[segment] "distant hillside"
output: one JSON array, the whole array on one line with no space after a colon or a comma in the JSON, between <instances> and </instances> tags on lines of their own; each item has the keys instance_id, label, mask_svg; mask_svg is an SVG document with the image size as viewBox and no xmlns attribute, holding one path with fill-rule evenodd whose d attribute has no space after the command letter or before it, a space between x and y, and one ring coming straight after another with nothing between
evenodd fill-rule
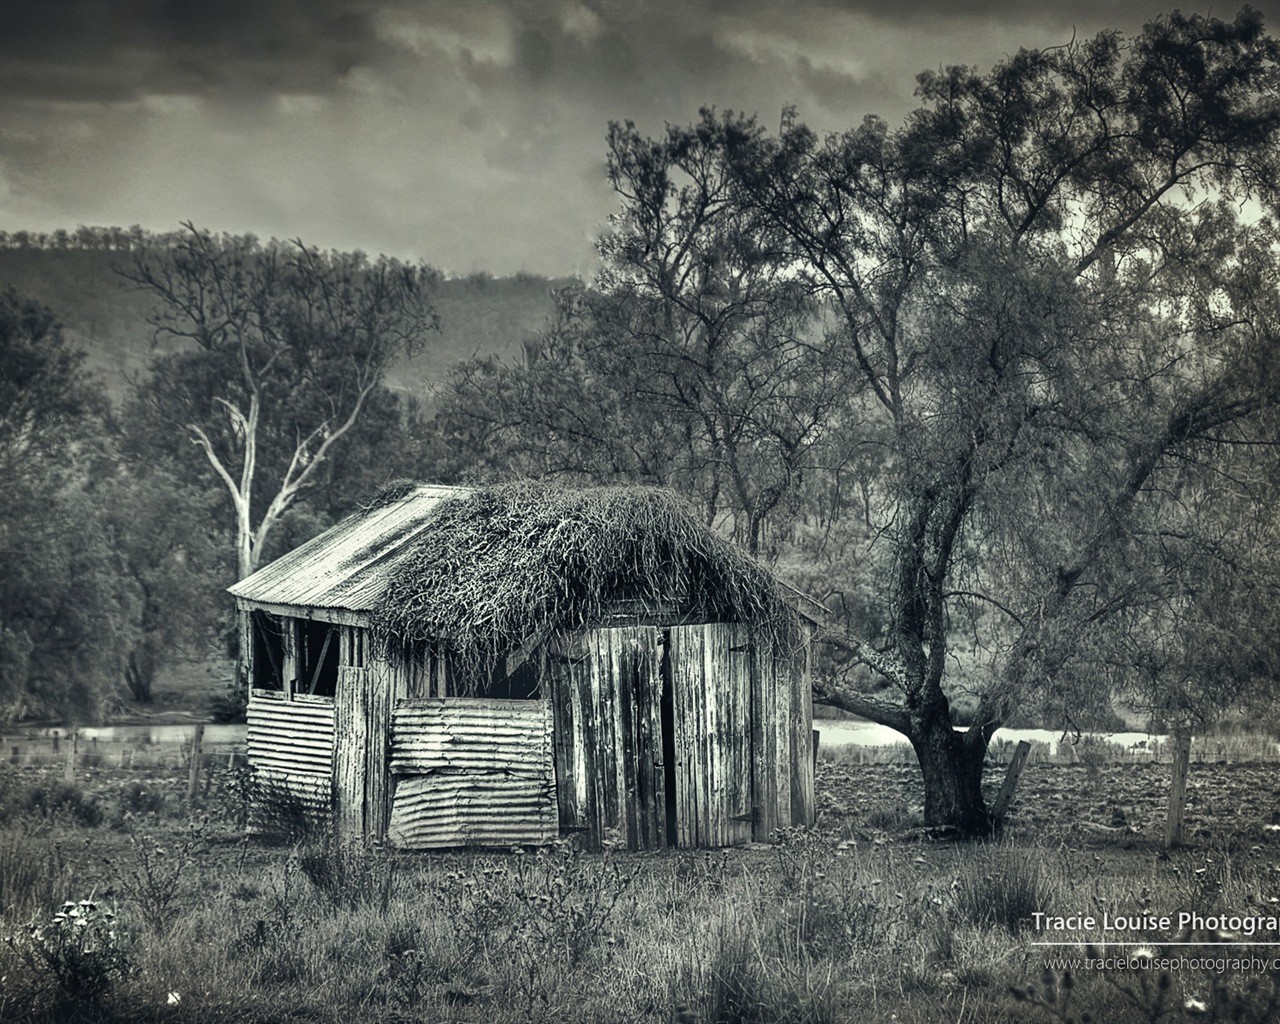
<instances>
[{"instance_id":1,"label":"distant hillside","mask_svg":"<svg viewBox=\"0 0 1280 1024\"><path fill-rule=\"evenodd\" d=\"M48 305L63 322L68 339L86 351L90 368L102 378L113 398L122 395L128 375L144 370L151 350L151 330L145 318L153 303L146 294L128 291L111 269L130 260L129 252L97 249L0 248L0 289L11 287ZM425 350L412 360L404 360L389 371L388 382L395 389L420 395L426 383L441 379L452 364L471 356L517 352L529 337L543 328L552 308L551 291L568 283L567 279L553 280L526 275L506 279L475 275L468 278L442 281L436 304L441 318L441 334L429 337Z\"/></svg>"}]
</instances>

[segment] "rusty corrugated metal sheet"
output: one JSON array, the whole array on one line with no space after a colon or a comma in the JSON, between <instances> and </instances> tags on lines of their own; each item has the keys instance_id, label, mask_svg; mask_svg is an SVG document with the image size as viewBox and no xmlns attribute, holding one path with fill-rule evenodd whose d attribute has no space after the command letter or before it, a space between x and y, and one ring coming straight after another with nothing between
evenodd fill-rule
<instances>
[{"instance_id":1,"label":"rusty corrugated metal sheet","mask_svg":"<svg viewBox=\"0 0 1280 1024\"><path fill-rule=\"evenodd\" d=\"M328 777L332 776L334 712L332 703L318 699L286 701L278 698L267 698L256 693L249 701L247 712L247 750L249 763L260 770L275 770L288 773Z\"/></svg>"},{"instance_id":2,"label":"rusty corrugated metal sheet","mask_svg":"<svg viewBox=\"0 0 1280 1024\"><path fill-rule=\"evenodd\" d=\"M257 772L257 789L253 817L254 831L269 831L275 823L266 819L281 811L276 802L284 796L302 807L310 823L318 825L328 821L332 801L333 705L317 700L287 700L255 694L248 703L247 751L249 763Z\"/></svg>"},{"instance_id":3,"label":"rusty corrugated metal sheet","mask_svg":"<svg viewBox=\"0 0 1280 1024\"><path fill-rule=\"evenodd\" d=\"M420 485L402 499L381 507L356 513L291 552L265 566L228 589L234 596L256 603L367 611L374 607L392 573L408 553L412 540L427 526L436 508L443 502L471 493L470 489L435 485Z\"/></svg>"},{"instance_id":4,"label":"rusty corrugated metal sheet","mask_svg":"<svg viewBox=\"0 0 1280 1024\"><path fill-rule=\"evenodd\" d=\"M548 778L515 777L494 773L437 774L401 777L397 782L388 836L393 845L409 849L438 849L467 846L543 845L554 840L558 833L552 780Z\"/></svg>"},{"instance_id":5,"label":"rusty corrugated metal sheet","mask_svg":"<svg viewBox=\"0 0 1280 1024\"><path fill-rule=\"evenodd\" d=\"M460 769L545 775L550 765L551 711L548 701L507 701L472 698L419 698L397 700L392 718L391 771L396 774L420 774L438 770Z\"/></svg>"},{"instance_id":6,"label":"rusty corrugated metal sheet","mask_svg":"<svg viewBox=\"0 0 1280 1024\"><path fill-rule=\"evenodd\" d=\"M551 756L551 706L547 701L499 701L468 698L423 698L398 700L392 718L391 769L395 779L388 838L397 845L415 850L464 846L538 845L553 840L558 832L554 772Z\"/></svg>"}]
</instances>

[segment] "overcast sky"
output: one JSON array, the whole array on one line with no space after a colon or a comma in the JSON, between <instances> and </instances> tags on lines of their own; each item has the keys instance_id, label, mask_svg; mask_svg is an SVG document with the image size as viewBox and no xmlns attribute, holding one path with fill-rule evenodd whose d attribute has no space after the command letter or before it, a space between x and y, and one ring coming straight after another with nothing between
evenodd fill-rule
<instances>
[{"instance_id":1,"label":"overcast sky","mask_svg":"<svg viewBox=\"0 0 1280 1024\"><path fill-rule=\"evenodd\" d=\"M802 120L821 130L842 130L874 112L896 123L911 106L916 72L958 62L985 67L1020 48L1053 45L1109 27L1135 34L1144 22L1173 7L1233 18L1238 5L1137 0L522 0L256 0L244 3L178 0L0 0L0 229L48 230L85 224L173 229L185 219L209 228L422 259L450 272L592 274L594 241L616 205L603 174L605 131L610 120L632 120L646 133L695 119L700 105L749 112L775 128L783 105L796 104ZM1280 0L1261 0L1272 32L1280 29Z\"/></svg>"}]
</instances>

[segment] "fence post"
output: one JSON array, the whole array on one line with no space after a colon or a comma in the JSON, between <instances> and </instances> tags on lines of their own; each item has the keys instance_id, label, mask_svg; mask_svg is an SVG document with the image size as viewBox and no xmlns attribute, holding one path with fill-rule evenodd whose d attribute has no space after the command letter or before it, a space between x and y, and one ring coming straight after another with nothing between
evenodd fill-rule
<instances>
[{"instance_id":1,"label":"fence post","mask_svg":"<svg viewBox=\"0 0 1280 1024\"><path fill-rule=\"evenodd\" d=\"M1001 824L1030 750L1031 745L1027 740L1020 740L1007 769L1006 776L993 809L993 817L998 828Z\"/></svg>"},{"instance_id":2,"label":"fence post","mask_svg":"<svg viewBox=\"0 0 1280 1024\"><path fill-rule=\"evenodd\" d=\"M188 788L187 796L189 807L193 808L196 795L198 791L202 742L204 730L204 723L199 723L195 726L195 730L192 741L191 758L189 769Z\"/></svg>"},{"instance_id":3,"label":"fence post","mask_svg":"<svg viewBox=\"0 0 1280 1024\"><path fill-rule=\"evenodd\" d=\"M78 729L72 728L70 738L70 743L67 750L67 756L64 767L64 782L69 785L74 784L75 778L75 765L78 740Z\"/></svg>"},{"instance_id":4,"label":"fence post","mask_svg":"<svg viewBox=\"0 0 1280 1024\"><path fill-rule=\"evenodd\" d=\"M1190 758L1192 737L1189 731L1176 730L1174 736L1174 752L1167 822L1166 847L1170 848L1181 844L1183 835L1183 820L1185 808L1185 797Z\"/></svg>"}]
</instances>

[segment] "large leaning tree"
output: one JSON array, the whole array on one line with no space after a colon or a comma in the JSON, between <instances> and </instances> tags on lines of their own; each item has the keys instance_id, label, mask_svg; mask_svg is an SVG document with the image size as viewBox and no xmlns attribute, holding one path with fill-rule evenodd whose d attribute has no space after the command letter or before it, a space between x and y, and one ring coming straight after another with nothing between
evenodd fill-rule
<instances>
[{"instance_id":1,"label":"large leaning tree","mask_svg":"<svg viewBox=\"0 0 1280 1024\"><path fill-rule=\"evenodd\" d=\"M773 137L740 128L735 162L743 205L760 217L762 237L781 239L779 252L824 304L857 368L866 435L880 451L853 517L870 525L866 564L883 566L877 634L860 634L855 621L844 640L879 683L879 692L832 688L822 698L898 730L910 739L924 773L926 821L981 834L992 827L979 784L987 747L995 730L1023 708L1051 709L1069 724L1107 702L1104 631L1141 610L1148 633L1175 608L1185 627L1196 602L1178 599L1175 565L1229 565L1210 551L1225 540L1213 517L1189 512L1204 486L1229 488L1236 503L1260 500L1273 463L1280 365L1274 190L1280 110L1280 50L1248 8L1232 22L1173 14L1127 41L1112 32L1047 51L1021 51L984 76L959 67L919 77L922 105L897 131L872 118L846 134L822 139L795 122ZM955 729L952 702L963 687L975 706L967 729ZM970 657L964 679L948 678L961 647Z\"/></svg>"},{"instance_id":2,"label":"large leaning tree","mask_svg":"<svg viewBox=\"0 0 1280 1024\"><path fill-rule=\"evenodd\" d=\"M385 404L384 372L400 353L415 350L437 323L431 298L436 272L384 258L369 262L362 254L323 252L298 242L260 244L251 237L216 235L187 223L177 243L137 252L130 265L118 270L125 281L156 299L151 321L158 342L168 346L151 362L150 375L136 390L133 417L147 420L145 444L161 450L174 444L198 451L201 465L229 497L238 578L256 570L268 539L287 512L321 481L323 471L374 408Z\"/></svg>"},{"instance_id":3,"label":"large leaning tree","mask_svg":"<svg viewBox=\"0 0 1280 1024\"><path fill-rule=\"evenodd\" d=\"M610 132L610 176L623 206L601 248L607 264L589 317L545 353L576 397L552 410L512 400L523 438L543 459L582 456L580 472L634 473L659 439L704 472L672 480L699 499L727 494L753 548L772 513L780 559L834 570L814 595L849 613L827 636L854 667L822 684L816 698L896 729L910 739L923 772L925 821L980 835L993 829L980 780L993 733L1018 715L1083 727L1122 691L1146 701L1178 702L1175 670L1220 674L1200 695L1266 682L1265 658L1204 658L1204 644L1239 644L1274 614L1274 588L1260 586L1259 531L1242 528L1242 510L1273 508L1280 373L1276 192L1280 112L1280 50L1248 8L1233 21L1171 14L1127 40L1115 33L1010 57L986 75L961 67L919 76L920 107L896 129L873 117L846 133L820 138L789 113L774 135L749 118L705 112L697 123L648 140L626 125ZM540 371L534 362L499 375L516 399ZM1244 617L1209 614L1239 583L1260 599L1236 602ZM460 394L473 410L502 389L479 376ZM493 418L484 440L501 444L504 424ZM610 419L625 436L597 437ZM1231 495L1216 511L1205 491Z\"/></svg>"}]
</instances>

